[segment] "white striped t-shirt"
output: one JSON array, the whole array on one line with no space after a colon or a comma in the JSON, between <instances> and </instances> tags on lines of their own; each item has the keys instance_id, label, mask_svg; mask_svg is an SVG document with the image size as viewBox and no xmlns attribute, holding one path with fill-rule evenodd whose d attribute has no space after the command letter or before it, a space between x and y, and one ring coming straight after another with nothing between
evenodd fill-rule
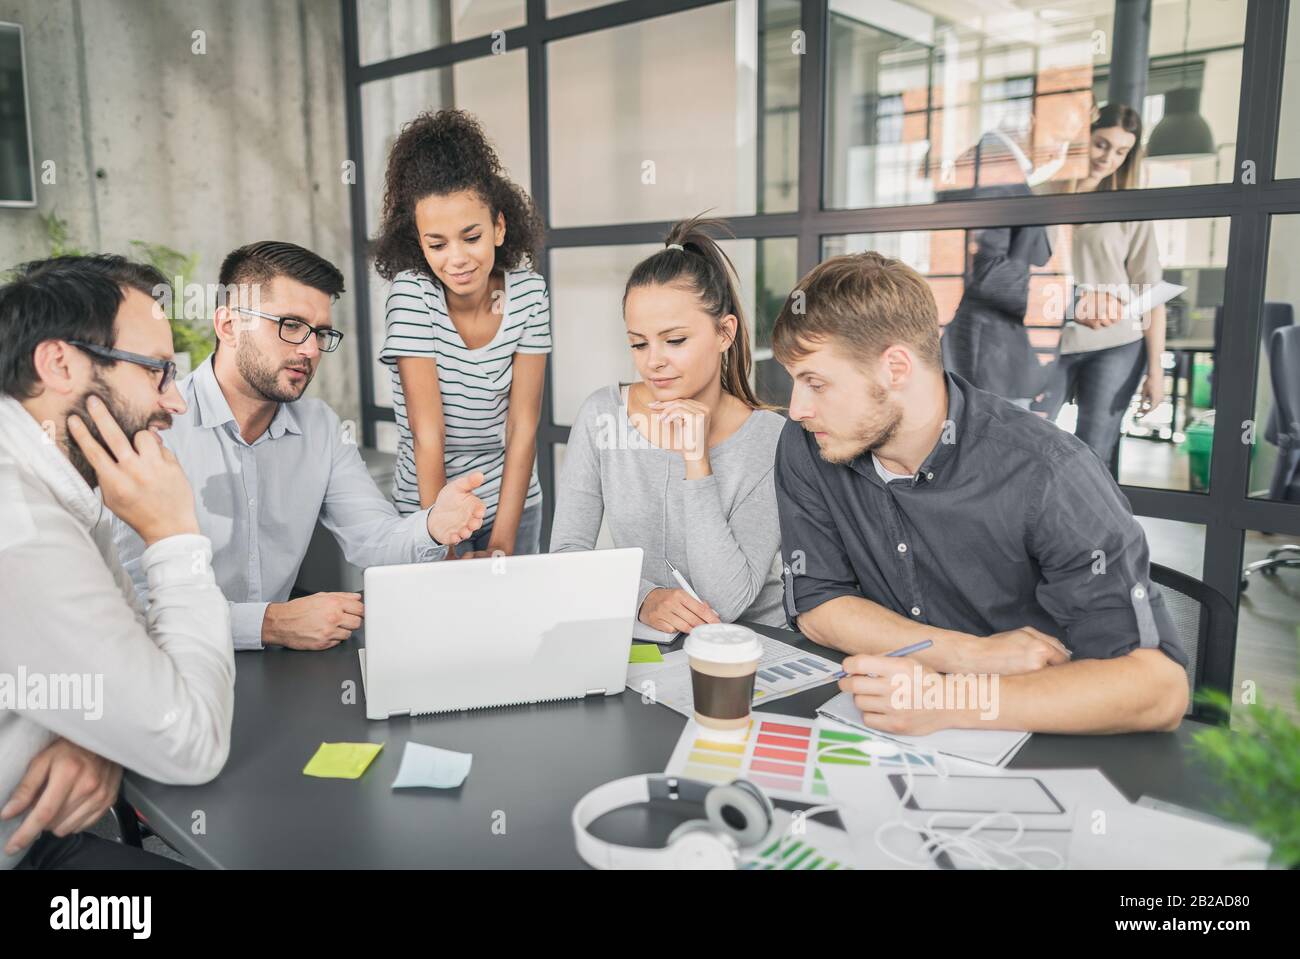
<instances>
[{"instance_id":1,"label":"white striped t-shirt","mask_svg":"<svg viewBox=\"0 0 1300 959\"><path fill-rule=\"evenodd\" d=\"M403 271L393 280L386 303L386 338L378 359L391 367L393 402L399 441L393 496L399 512L410 513L420 508L412 439L397 362L398 356L424 356L436 359L444 419L445 470L448 481L479 469L485 474L485 482L474 492L486 505L484 529L491 525L497 509L505 459L505 435L514 353L543 354L552 351L548 294L545 279L525 267L505 272L505 311L496 335L485 347L469 350L448 315L442 283L418 271ZM542 502L535 462L524 505L528 507Z\"/></svg>"}]
</instances>

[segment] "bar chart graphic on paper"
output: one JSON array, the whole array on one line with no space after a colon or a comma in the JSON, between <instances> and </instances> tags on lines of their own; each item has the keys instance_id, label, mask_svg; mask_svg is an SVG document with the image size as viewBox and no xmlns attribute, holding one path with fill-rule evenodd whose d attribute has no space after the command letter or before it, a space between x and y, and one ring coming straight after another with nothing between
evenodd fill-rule
<instances>
[{"instance_id":1,"label":"bar chart graphic on paper","mask_svg":"<svg viewBox=\"0 0 1300 959\"><path fill-rule=\"evenodd\" d=\"M855 868L853 866L808 840L792 836L782 835L771 842L751 861L744 866L748 870L768 870L825 871Z\"/></svg>"},{"instance_id":2,"label":"bar chart graphic on paper","mask_svg":"<svg viewBox=\"0 0 1300 959\"><path fill-rule=\"evenodd\" d=\"M740 777L750 780L774 798L811 802L824 801L830 794L818 766L828 763L867 766L876 761L855 746L872 737L853 731L823 728L814 720L763 713L753 713L746 741L730 743L711 740L708 731L693 722L688 723L668 763L666 774L724 784Z\"/></svg>"},{"instance_id":3,"label":"bar chart graphic on paper","mask_svg":"<svg viewBox=\"0 0 1300 959\"><path fill-rule=\"evenodd\" d=\"M790 645L766 636L761 636L764 651L756 673L753 702L770 701L788 696L832 681L839 667L834 662L812 653L806 653Z\"/></svg>"}]
</instances>

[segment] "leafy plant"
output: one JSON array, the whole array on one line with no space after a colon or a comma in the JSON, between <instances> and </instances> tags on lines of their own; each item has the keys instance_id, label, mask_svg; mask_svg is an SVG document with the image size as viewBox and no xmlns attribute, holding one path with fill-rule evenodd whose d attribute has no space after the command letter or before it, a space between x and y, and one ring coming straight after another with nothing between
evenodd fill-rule
<instances>
[{"instance_id":1,"label":"leafy plant","mask_svg":"<svg viewBox=\"0 0 1300 959\"><path fill-rule=\"evenodd\" d=\"M212 329L197 325L185 316L185 297L190 281L197 269L198 256L193 254L188 255L167 246L133 239L130 243L136 259L154 266L167 278L172 287L169 315L175 350L179 352L189 351L192 366L197 367L213 350L215 345Z\"/></svg>"},{"instance_id":2,"label":"leafy plant","mask_svg":"<svg viewBox=\"0 0 1300 959\"><path fill-rule=\"evenodd\" d=\"M48 256L83 255L83 251L68 242L69 233L67 221L57 216L56 212L38 215L46 231ZM0 273L0 282L8 283L17 278L19 263Z\"/></svg>"},{"instance_id":3,"label":"leafy plant","mask_svg":"<svg viewBox=\"0 0 1300 959\"><path fill-rule=\"evenodd\" d=\"M215 342L211 328L197 324L185 316L185 294L189 283L197 270L198 255L183 253L165 245L134 240L130 242L134 258L157 268L167 279L172 288L168 316L171 327L175 352L189 352L192 366L197 366L214 350ZM69 242L70 233L67 221L53 212L39 215L46 231L49 256L84 255L85 251Z\"/></svg>"},{"instance_id":4,"label":"leafy plant","mask_svg":"<svg viewBox=\"0 0 1300 959\"><path fill-rule=\"evenodd\" d=\"M69 234L67 221L57 216L56 210L48 214L41 214L40 218L46 230L50 256L77 255L84 255L84 251L69 244L68 240Z\"/></svg>"},{"instance_id":5,"label":"leafy plant","mask_svg":"<svg viewBox=\"0 0 1300 959\"><path fill-rule=\"evenodd\" d=\"M1220 813L1227 818L1248 825L1260 836L1272 844L1274 861L1289 867L1300 867L1300 724L1281 708L1259 704L1248 707L1238 728L1218 727L1198 732L1193 736L1195 755L1227 789L1228 797L1221 805ZM1233 706L1230 698L1220 691L1212 690L1198 695L1200 700L1226 716ZM1300 689L1296 688L1296 702L1300 707Z\"/></svg>"}]
</instances>

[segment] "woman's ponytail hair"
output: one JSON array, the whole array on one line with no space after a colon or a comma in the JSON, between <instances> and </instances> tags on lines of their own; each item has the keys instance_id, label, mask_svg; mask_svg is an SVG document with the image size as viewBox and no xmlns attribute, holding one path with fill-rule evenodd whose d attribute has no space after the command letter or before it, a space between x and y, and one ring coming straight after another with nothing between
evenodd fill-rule
<instances>
[{"instance_id":1,"label":"woman's ponytail hair","mask_svg":"<svg viewBox=\"0 0 1300 959\"><path fill-rule=\"evenodd\" d=\"M633 270L626 285L623 302L625 308L628 293L636 287L656 285L685 287L696 296L702 308L720 325L722 319L730 313L737 318L734 339L723 357L721 375L723 389L753 409L769 408L757 398L750 383L751 355L748 326L739 297L738 277L733 263L706 229L718 230L734 236L724 220L698 217L674 223L665 241L665 247L640 262Z\"/></svg>"}]
</instances>

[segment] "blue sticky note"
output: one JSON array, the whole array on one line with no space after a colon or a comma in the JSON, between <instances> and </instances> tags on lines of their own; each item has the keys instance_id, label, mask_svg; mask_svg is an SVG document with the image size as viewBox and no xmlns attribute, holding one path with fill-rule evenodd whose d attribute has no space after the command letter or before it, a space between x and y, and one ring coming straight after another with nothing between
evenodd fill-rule
<instances>
[{"instance_id":1,"label":"blue sticky note","mask_svg":"<svg viewBox=\"0 0 1300 959\"><path fill-rule=\"evenodd\" d=\"M453 788L462 785L470 770L473 754L452 751L407 741L397 776L391 788Z\"/></svg>"}]
</instances>

